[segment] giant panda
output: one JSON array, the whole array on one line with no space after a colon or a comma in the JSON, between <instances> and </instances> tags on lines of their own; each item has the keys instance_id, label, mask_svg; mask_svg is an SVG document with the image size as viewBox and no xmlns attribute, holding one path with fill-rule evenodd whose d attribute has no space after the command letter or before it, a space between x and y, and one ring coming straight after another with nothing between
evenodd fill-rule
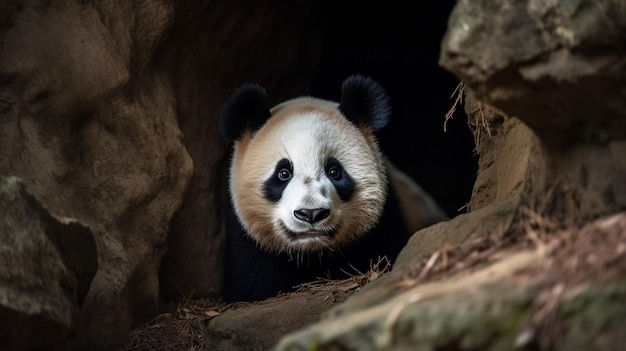
<instances>
[{"instance_id":1,"label":"giant panda","mask_svg":"<svg viewBox=\"0 0 626 351\"><path fill-rule=\"evenodd\" d=\"M412 193L403 188L402 192L418 201L418 221L402 217L409 212L403 207L389 179L406 179L389 174L388 162L381 153L374 133L388 123L390 116L389 100L383 88L371 78L355 75L343 81L339 103L308 97L295 98L269 109L267 93L258 85L246 84L237 89L224 105L220 118L220 133L225 140L234 142L229 177L230 206L225 244L223 297L227 302L260 300L291 290L299 284L321 278L333 279L368 271L372 263L384 256L393 261L413 231L442 219L443 213L430 197L419 189Z\"/></svg>"}]
</instances>

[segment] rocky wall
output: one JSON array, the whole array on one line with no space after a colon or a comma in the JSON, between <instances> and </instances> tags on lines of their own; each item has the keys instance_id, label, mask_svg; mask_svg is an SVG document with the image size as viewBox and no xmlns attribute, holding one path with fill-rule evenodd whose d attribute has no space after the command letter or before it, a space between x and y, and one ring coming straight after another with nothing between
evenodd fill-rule
<instances>
[{"instance_id":1,"label":"rocky wall","mask_svg":"<svg viewBox=\"0 0 626 351\"><path fill-rule=\"evenodd\" d=\"M181 141L182 136L176 121L175 101L169 82L154 69L151 61L156 47L174 11L172 4L158 1L84 2L68 1L46 2L24 0L7 2L0 4L0 137L0 175L16 175L56 215L74 218L92 229L97 246L99 268L84 302L78 336L92 348L111 348L120 343L129 330L157 314L159 303L158 267L166 248L166 240L172 216L181 205L183 192L191 176L192 162Z\"/></svg>"},{"instance_id":2,"label":"rocky wall","mask_svg":"<svg viewBox=\"0 0 626 351\"><path fill-rule=\"evenodd\" d=\"M529 144L514 157L527 164L525 202L530 207L545 207L547 215L579 218L583 221L626 208L626 187L622 178L626 168L626 117L626 94L623 88L626 78L626 5L620 0L594 1L530 1L459 2L450 16L448 31L442 42L440 64L458 76L483 104L492 105L524 123L540 141L531 148ZM487 113L481 128L483 140L490 124L496 122L493 114ZM503 165L509 158L501 154L496 163ZM549 205L542 204L545 194L550 194ZM509 132L510 128L505 126L495 133ZM510 141L514 134L504 139L499 135L495 139ZM488 155L483 151L480 158L483 162ZM531 159L526 158L530 149Z\"/></svg>"},{"instance_id":3,"label":"rocky wall","mask_svg":"<svg viewBox=\"0 0 626 351\"><path fill-rule=\"evenodd\" d=\"M53 350L63 350L71 342L80 321L80 310L98 268L98 260L95 241L89 228L71 219L55 217L33 196L16 177L1 177L0 182L0 252L0 313L3 317L0 323L0 348L12 350L46 349Z\"/></svg>"}]
</instances>

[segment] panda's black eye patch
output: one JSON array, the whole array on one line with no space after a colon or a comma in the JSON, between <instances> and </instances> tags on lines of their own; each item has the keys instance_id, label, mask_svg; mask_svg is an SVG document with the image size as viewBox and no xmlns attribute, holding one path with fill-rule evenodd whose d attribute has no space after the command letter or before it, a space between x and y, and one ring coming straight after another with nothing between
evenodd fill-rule
<instances>
[{"instance_id":1,"label":"panda's black eye patch","mask_svg":"<svg viewBox=\"0 0 626 351\"><path fill-rule=\"evenodd\" d=\"M263 188L264 194L267 199L274 202L278 202L281 198L283 192L289 181L292 177L293 173L293 166L291 162L287 159L283 157L276 165L273 173L271 177L264 182Z\"/></svg>"},{"instance_id":2,"label":"panda's black eye patch","mask_svg":"<svg viewBox=\"0 0 626 351\"><path fill-rule=\"evenodd\" d=\"M342 201L349 201L354 192L355 188L355 183L351 176L347 173L340 162L336 159L331 157L326 161L325 168L325 172L327 176L331 181L335 188L339 196Z\"/></svg>"}]
</instances>

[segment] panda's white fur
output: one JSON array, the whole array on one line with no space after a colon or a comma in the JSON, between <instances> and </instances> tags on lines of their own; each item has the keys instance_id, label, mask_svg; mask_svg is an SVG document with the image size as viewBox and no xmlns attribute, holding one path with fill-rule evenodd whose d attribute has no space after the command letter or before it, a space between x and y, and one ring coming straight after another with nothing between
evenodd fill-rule
<instances>
[{"instance_id":1,"label":"panda's white fur","mask_svg":"<svg viewBox=\"0 0 626 351\"><path fill-rule=\"evenodd\" d=\"M271 109L271 117L263 127L254 134L248 134L235 143L234 157L230 173L230 191L235 211L247 233L266 250L279 252L314 251L326 248L338 248L359 238L376 224L381 214L387 194L387 181L382 158L373 134L367 128L360 130L339 112L337 103L307 97L290 100ZM293 174L279 201L275 203L265 197L261 185L274 174L276 163L282 159L289 159L293 165ZM342 202L334 186L325 173L325 163L331 157L340 161L345 170L354 180L356 185L350 201ZM312 209L323 208L331 210L329 216L323 220L312 224L295 217L293 212L303 208Z\"/></svg>"}]
</instances>

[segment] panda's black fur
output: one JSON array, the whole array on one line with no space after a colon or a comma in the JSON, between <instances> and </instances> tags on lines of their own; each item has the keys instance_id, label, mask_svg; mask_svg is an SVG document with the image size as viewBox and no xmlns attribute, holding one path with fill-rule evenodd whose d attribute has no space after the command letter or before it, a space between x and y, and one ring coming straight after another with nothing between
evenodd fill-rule
<instances>
[{"instance_id":1,"label":"panda's black fur","mask_svg":"<svg viewBox=\"0 0 626 351\"><path fill-rule=\"evenodd\" d=\"M285 292L292 291L296 285L321 278L344 278L351 274L367 271L383 255L393 262L410 235L405 225L396 195L385 181L387 198L377 223L363 235L355 236L346 244L335 247L296 252L276 250L260 243L244 227L245 220L238 218L234 203L230 208L227 220L224 266L224 276L223 295L226 301L239 301L260 300ZM342 98L337 108L344 117L360 130L375 131L385 126L389 120L390 110L388 99L382 87L370 78L359 76L352 76L345 80L342 86ZM225 140L232 141L250 140L263 127L271 116L265 90L258 85L246 84L238 89L226 103L222 111L220 131ZM280 201L281 189L267 193L267 189L262 192L268 203ZM342 201L351 201L351 194L345 189L343 197L337 184L333 184ZM232 193L231 200L235 201Z\"/></svg>"}]
</instances>

